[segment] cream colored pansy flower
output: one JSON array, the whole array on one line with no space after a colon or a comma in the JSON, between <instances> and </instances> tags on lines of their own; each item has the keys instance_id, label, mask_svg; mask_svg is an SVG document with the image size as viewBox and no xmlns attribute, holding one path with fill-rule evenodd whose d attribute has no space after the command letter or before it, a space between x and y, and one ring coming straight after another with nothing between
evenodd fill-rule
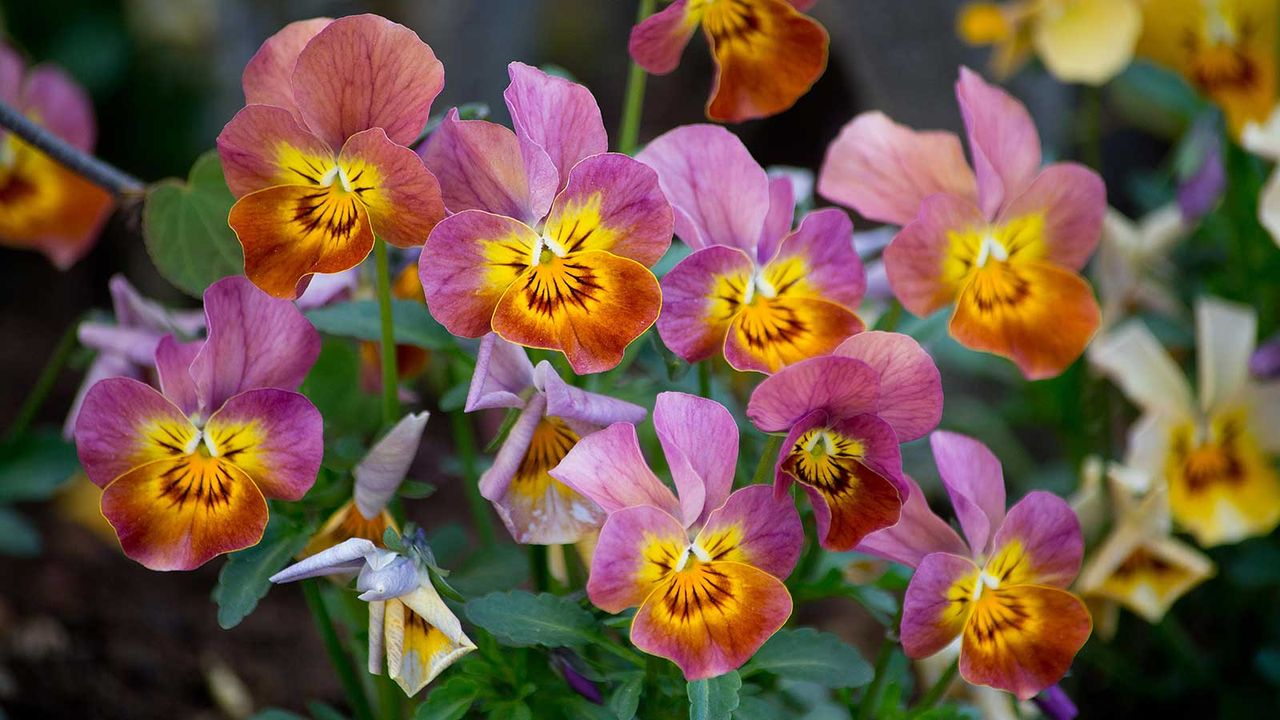
<instances>
[{"instance_id":1,"label":"cream colored pansy flower","mask_svg":"<svg viewBox=\"0 0 1280 720\"><path fill-rule=\"evenodd\" d=\"M1242 143L1247 150L1270 161L1280 161L1280 105L1278 105L1264 124L1249 122L1243 130ZM1280 245L1280 167L1272 173L1264 188L1259 199L1259 220L1269 232L1278 245Z\"/></svg>"},{"instance_id":2,"label":"cream colored pansy flower","mask_svg":"<svg viewBox=\"0 0 1280 720\"><path fill-rule=\"evenodd\" d=\"M1137 309L1147 309L1163 315L1178 317L1185 313L1185 308L1167 286L1173 270L1168 254L1173 245L1187 235L1189 229L1177 205L1172 202L1135 221L1110 208L1104 221L1096 268L1095 285L1101 298L1102 313L1101 334Z\"/></svg>"}]
</instances>

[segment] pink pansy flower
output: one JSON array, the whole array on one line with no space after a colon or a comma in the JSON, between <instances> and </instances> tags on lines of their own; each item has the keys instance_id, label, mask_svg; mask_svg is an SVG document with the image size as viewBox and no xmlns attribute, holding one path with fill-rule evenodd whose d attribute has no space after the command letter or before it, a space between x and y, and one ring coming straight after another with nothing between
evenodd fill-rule
<instances>
[{"instance_id":1,"label":"pink pansy flower","mask_svg":"<svg viewBox=\"0 0 1280 720\"><path fill-rule=\"evenodd\" d=\"M640 406L576 388L564 382L549 362L541 361L535 369L524 350L491 333L482 340L466 406L467 413L489 408L520 408L520 413L499 450L493 464L479 480L480 491L495 507L516 542L526 544L563 545L577 542L594 533L605 520L605 512L593 502L548 474L583 437L615 422L639 423L646 417L646 410Z\"/></svg>"},{"instance_id":2,"label":"pink pansy flower","mask_svg":"<svg viewBox=\"0 0 1280 720\"><path fill-rule=\"evenodd\" d=\"M911 489L898 524L868 536L857 549L916 568L904 599L901 632L903 649L911 658L924 658L940 652L960 640L959 670L968 683L994 687L1026 700L1058 682L1091 633L1092 621L1084 602L1067 590L1080 571L1084 547L1079 520L1065 501L1045 491L1032 491L1007 511L1001 464L986 446L975 440L955 433L934 432L930 439L936 463L966 540L929 509L920 489L908 478Z\"/></svg>"},{"instance_id":3,"label":"pink pansy flower","mask_svg":"<svg viewBox=\"0 0 1280 720\"><path fill-rule=\"evenodd\" d=\"M655 169L676 216L676 232L695 252L672 269L662 280L663 306L657 328L667 347L690 363L722 354L735 369L774 372L785 365L827 353L846 338L865 329L855 311L866 289L865 272L852 243L853 227L845 212L833 208L808 213L797 229L791 230L795 207L794 184L787 178L770 179L735 135L718 126L696 125L674 129L650 143L636 158Z\"/></svg>"},{"instance_id":4,"label":"pink pansy flower","mask_svg":"<svg viewBox=\"0 0 1280 720\"><path fill-rule=\"evenodd\" d=\"M829 356L802 361L766 379L753 391L746 414L761 431L787 432L775 468L775 489L781 497L794 481L801 483L813 504L819 539L824 548L843 551L852 549L866 534L895 524L908 490L902 472L899 444L919 438L934 428L941 417L943 399L940 375L930 356L912 338L901 334L872 331L849 338Z\"/></svg>"},{"instance_id":5,"label":"pink pansy flower","mask_svg":"<svg viewBox=\"0 0 1280 720\"><path fill-rule=\"evenodd\" d=\"M828 150L818 190L827 199L851 207L869 219L903 226L883 254L888 277L896 296L908 310L921 317L953 305L949 331L962 345L1010 358L1030 380L1056 376L1077 359L1098 327L1101 313L1089 285L1079 274L1097 245L1106 208L1105 188L1099 175L1075 163L1055 163L1042 169L1040 141L1028 111L1019 101L962 67L956 88L974 167L967 165L958 138L947 132L915 132L876 112L862 114L849 123Z\"/></svg>"},{"instance_id":6,"label":"pink pansy flower","mask_svg":"<svg viewBox=\"0 0 1280 720\"><path fill-rule=\"evenodd\" d=\"M491 331L518 345L562 351L577 374L599 372L617 366L627 345L655 322L661 305L661 290L649 269L669 248L673 225L672 212L651 169L624 155L607 153L607 137L596 102L587 88L517 62L508 66L511 81L504 95L516 131L485 121L461 121L453 110L422 150L424 162L442 180L449 217L434 229L421 256L420 273L427 304L433 316L455 335L477 338Z\"/></svg>"},{"instance_id":7,"label":"pink pansy flower","mask_svg":"<svg viewBox=\"0 0 1280 720\"><path fill-rule=\"evenodd\" d=\"M642 456L634 424L618 423L582 439L551 474L596 502L608 513L592 560L587 592L594 605L614 614L639 605L631 627L631 641L643 651L673 660L689 681L718 676L741 666L785 623L792 610L792 600L783 582L798 560L804 531L790 498L777 498L770 487L758 484L730 493L738 455L738 431L730 412L714 401L670 391L657 396L653 420L678 492L674 494L651 471Z\"/></svg>"},{"instance_id":8,"label":"pink pansy flower","mask_svg":"<svg viewBox=\"0 0 1280 720\"><path fill-rule=\"evenodd\" d=\"M247 105L224 127L217 144L229 187L238 199L228 219L244 247L246 276L274 297L293 299L305 288L303 281L315 273L338 273L360 264L374 246L375 234L398 247L420 246L444 213L439 183L407 146L415 141L427 122L432 102L443 86L444 70L432 51L413 31L375 15L358 15L335 20L320 18L291 23L267 40L247 65L242 79Z\"/></svg>"},{"instance_id":9,"label":"pink pansy flower","mask_svg":"<svg viewBox=\"0 0 1280 720\"><path fill-rule=\"evenodd\" d=\"M87 393L74 431L79 457L89 479L102 488L102 513L115 529L125 554L153 570L193 570L217 555L252 546L260 540L268 519L267 498L298 500L313 485L323 452L322 418L310 401L292 390L298 387L319 354L320 336L291 303L270 298L239 276L219 280L204 293L208 332L207 340L184 344L167 335L154 352L161 391L131 378L109 378L98 383Z\"/></svg>"}]
</instances>

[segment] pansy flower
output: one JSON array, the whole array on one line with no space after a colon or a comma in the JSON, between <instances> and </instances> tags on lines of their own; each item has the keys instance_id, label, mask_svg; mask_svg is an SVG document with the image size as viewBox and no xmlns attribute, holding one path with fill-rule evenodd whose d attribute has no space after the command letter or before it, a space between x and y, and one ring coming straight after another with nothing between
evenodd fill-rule
<instances>
[{"instance_id":1,"label":"pansy flower","mask_svg":"<svg viewBox=\"0 0 1280 720\"><path fill-rule=\"evenodd\" d=\"M943 400L940 376L930 356L908 335L875 331L851 337L829 356L799 362L766 379L753 391L746 413L758 429L771 433L786 431L775 469L775 490L781 497L795 481L800 483L813 504L819 541L829 550L851 550L866 534L895 524L908 491L902 472L899 444L919 438L934 428L940 420Z\"/></svg>"},{"instance_id":2,"label":"pansy flower","mask_svg":"<svg viewBox=\"0 0 1280 720\"><path fill-rule=\"evenodd\" d=\"M490 468L479 479L480 494L492 502L516 542L526 544L559 545L575 543L592 535L604 521L605 513L598 505L549 474L583 437L615 422L640 423L648 413L640 406L573 387L562 380L547 360L533 367L524 349L489 333L482 341L465 409L468 413L490 408L520 409Z\"/></svg>"},{"instance_id":3,"label":"pansy flower","mask_svg":"<svg viewBox=\"0 0 1280 720\"><path fill-rule=\"evenodd\" d=\"M38 250L62 271L68 268L88 252L113 206L111 195L8 131L0 128L0 245ZM82 88L60 68L42 64L28 70L23 60L8 46L0 42L0 100L82 152L92 153L97 136L92 103Z\"/></svg>"},{"instance_id":4,"label":"pansy flower","mask_svg":"<svg viewBox=\"0 0 1280 720\"><path fill-rule=\"evenodd\" d=\"M353 497L332 514L303 550L301 556L308 557L351 538L364 538L381 547L385 531L389 528L399 529L386 506L394 498L416 455L429 414L422 412L405 416L375 444L353 470L354 482Z\"/></svg>"},{"instance_id":5,"label":"pansy flower","mask_svg":"<svg viewBox=\"0 0 1280 720\"><path fill-rule=\"evenodd\" d=\"M1250 122L1244 127L1242 143L1249 151L1271 162L1280 162L1280 105L1276 105L1265 123ZM1272 172L1262 191L1258 201L1258 216L1261 223L1268 231L1276 243L1280 246L1280 167L1276 167Z\"/></svg>"},{"instance_id":6,"label":"pansy flower","mask_svg":"<svg viewBox=\"0 0 1280 720\"><path fill-rule=\"evenodd\" d=\"M268 519L267 499L299 500L313 485L323 453L322 417L308 399L295 392L319 354L320 336L291 303L269 298L241 276L218 280L203 295L209 336L202 342L182 343L166 335L154 353L161 391L132 378L111 378L99 382L87 393L76 424L75 437L80 460L91 481L103 488L102 513L116 530L125 555L154 570L192 570L215 556L254 545L260 540Z\"/></svg>"},{"instance_id":7,"label":"pansy flower","mask_svg":"<svg viewBox=\"0 0 1280 720\"><path fill-rule=\"evenodd\" d=\"M830 37L821 25L804 14L817 0L677 0L668 7L641 22L630 32L629 51L634 61L650 73L662 75L672 72L697 28L701 26L709 44L717 69L713 89L705 111L710 119L723 122L737 122L770 116L787 110L811 88L826 68Z\"/></svg>"},{"instance_id":8,"label":"pansy flower","mask_svg":"<svg viewBox=\"0 0 1280 720\"><path fill-rule=\"evenodd\" d=\"M445 82L443 69L432 51L413 31L375 15L357 15L333 21L322 18L292 23L266 41L247 65L242 79L247 104L225 127L216 141L229 187L237 199L228 219L244 247L246 276L270 295L291 300L302 292L301 282L314 273L338 273L360 264L374 246L375 234L398 247L420 246L444 213L439 183L407 146L415 141L428 120L431 104Z\"/></svg>"},{"instance_id":9,"label":"pansy flower","mask_svg":"<svg viewBox=\"0 0 1280 720\"><path fill-rule=\"evenodd\" d=\"M1249 376L1249 363L1256 343L1257 315L1251 308L1205 297L1196 303L1198 402L1181 369L1140 321L1133 321L1096 341L1089 360L1111 377L1144 414L1130 430L1125 464L1165 480L1173 520L1206 548L1270 533L1280 521L1280 478L1273 462L1280 448L1280 381L1256 382Z\"/></svg>"},{"instance_id":10,"label":"pansy flower","mask_svg":"<svg viewBox=\"0 0 1280 720\"><path fill-rule=\"evenodd\" d=\"M792 231L795 204L793 183L785 177L771 180L736 136L719 126L697 125L674 129L650 143L636 158L657 171L663 189L676 212L676 233L695 251L662 278L663 308L658 320L659 335L673 352L692 363L722 354L735 369L773 372L790 363L829 352L845 338L865 328L855 311L866 289L865 271L852 243L853 227L845 212L832 208L812 212Z\"/></svg>"},{"instance_id":11,"label":"pansy flower","mask_svg":"<svg viewBox=\"0 0 1280 720\"><path fill-rule=\"evenodd\" d=\"M913 132L877 112L861 114L845 127L829 149L819 182L819 192L832 201L847 205L870 219L904 226L884 252L885 267L895 294L908 310L922 317L953 304L949 331L962 345L1011 358L1030 380L1056 376L1081 354L1099 324L1100 311L1087 282L1079 274L1097 244L1106 207L1105 188L1099 175L1075 163L1057 163L1041 169L1040 141L1030 115L1021 103L962 67L956 90L975 168L966 165L958 139L948 132Z\"/></svg>"},{"instance_id":12,"label":"pansy flower","mask_svg":"<svg viewBox=\"0 0 1280 720\"><path fill-rule=\"evenodd\" d=\"M1077 82L1099 85L1107 82L1127 67L1132 59L1142 26L1141 0L1008 0L1004 2L969 2L962 8L958 20L958 33L963 40L972 45L994 45L991 67L999 77L1008 77L1025 65L1033 53L1041 59L1051 74L1065 82Z\"/></svg>"},{"instance_id":13,"label":"pansy flower","mask_svg":"<svg viewBox=\"0 0 1280 720\"><path fill-rule=\"evenodd\" d=\"M627 345L655 322L661 305L661 290L649 269L669 248L673 225L672 212L651 169L624 155L607 153L607 137L596 102L587 88L517 62L508 66L511 81L504 95L516 132L486 121L461 121L454 109L422 149L425 164L443 181L449 217L433 230L421 256L420 275L430 311L452 334L477 338L491 331L518 345L562 351L577 374L600 372L617 366Z\"/></svg>"},{"instance_id":14,"label":"pansy flower","mask_svg":"<svg viewBox=\"0 0 1280 720\"><path fill-rule=\"evenodd\" d=\"M1232 135L1238 138L1247 121L1264 121L1277 100L1276 69L1278 6L1275 0L1149 0L1145 3L1143 32L1137 52L1179 73L1192 87L1223 109Z\"/></svg>"},{"instance_id":15,"label":"pansy flower","mask_svg":"<svg viewBox=\"0 0 1280 720\"><path fill-rule=\"evenodd\" d=\"M1135 222L1113 209L1109 209L1105 218L1095 268L1096 285L1101 301L1101 328L1106 329L1139 310L1149 310L1171 317L1180 317L1187 311L1169 286L1175 270L1169 254L1173 246L1191 231L1178 205L1171 203L1155 210Z\"/></svg>"},{"instance_id":16,"label":"pansy flower","mask_svg":"<svg viewBox=\"0 0 1280 720\"><path fill-rule=\"evenodd\" d=\"M738 429L728 410L713 401L680 393L659 393L652 418L678 493L678 497L653 474L642 456L634 424L618 423L582 439L551 474L591 499L608 513L591 564L587 592L594 605L614 614L639 606L631 626L631 641L643 651L673 660L690 681L717 676L742 666L789 618L793 602L783 582L798 560L804 532L791 499L777 497L767 485L755 485L730 493L738 455Z\"/></svg>"},{"instance_id":17,"label":"pansy flower","mask_svg":"<svg viewBox=\"0 0 1280 720\"><path fill-rule=\"evenodd\" d=\"M368 652L368 669L371 674L381 674L385 663L387 673L409 696L413 696L462 656L477 648L463 632L459 620L449 609L431 583L429 573L412 559L378 547L365 538L353 538L285 568L270 578L272 583L283 583L321 576L355 577L360 599L369 603Z\"/></svg>"},{"instance_id":18,"label":"pansy flower","mask_svg":"<svg viewBox=\"0 0 1280 720\"><path fill-rule=\"evenodd\" d=\"M1078 574L1084 547L1079 522L1065 500L1044 491L1033 491L1006 511L1005 487L1000 463L987 447L970 437L937 431L930 438L935 461L964 534L964 541L948 524L932 512L914 481L899 524L868 536L857 549L916 568L904 597L900 639L907 656L918 659L938 653L960 639L959 672L968 683L995 687L1027 700L1060 680L1091 633L1092 621L1084 603L1067 589Z\"/></svg>"}]
</instances>

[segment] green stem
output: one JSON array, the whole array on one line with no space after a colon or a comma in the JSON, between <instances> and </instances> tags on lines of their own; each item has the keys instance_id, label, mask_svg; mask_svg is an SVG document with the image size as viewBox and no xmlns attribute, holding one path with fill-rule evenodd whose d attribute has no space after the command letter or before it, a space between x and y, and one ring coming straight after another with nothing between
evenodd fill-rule
<instances>
[{"instance_id":1,"label":"green stem","mask_svg":"<svg viewBox=\"0 0 1280 720\"><path fill-rule=\"evenodd\" d=\"M3 436L5 441L14 440L25 433L43 405L71 354L77 346L77 334L81 319L77 317L66 329L56 345L52 354L21 407L13 423Z\"/></svg>"},{"instance_id":2,"label":"green stem","mask_svg":"<svg viewBox=\"0 0 1280 720\"><path fill-rule=\"evenodd\" d=\"M784 438L778 435L769 435L752 478L752 484L758 484L771 482L771 475L777 462L777 456Z\"/></svg>"},{"instance_id":3,"label":"green stem","mask_svg":"<svg viewBox=\"0 0 1280 720\"><path fill-rule=\"evenodd\" d=\"M534 591L540 593L549 592L551 587L548 552L548 547L544 545L529 545L530 570Z\"/></svg>"},{"instance_id":4,"label":"green stem","mask_svg":"<svg viewBox=\"0 0 1280 720\"><path fill-rule=\"evenodd\" d=\"M712 360L705 360L698 363L698 380L699 396L706 398L711 398L711 364Z\"/></svg>"},{"instance_id":5,"label":"green stem","mask_svg":"<svg viewBox=\"0 0 1280 720\"><path fill-rule=\"evenodd\" d=\"M396 354L388 251L385 242L380 236L375 241L376 285L381 325L381 343L380 348L382 383L382 404L383 424L389 427L399 419L400 411L398 392L398 375Z\"/></svg>"},{"instance_id":6,"label":"green stem","mask_svg":"<svg viewBox=\"0 0 1280 720\"><path fill-rule=\"evenodd\" d=\"M638 143L647 74L641 66L633 60L629 69L622 122L618 143L619 152L629 155L634 154ZM655 0L641 0L637 14L637 25L654 12Z\"/></svg>"},{"instance_id":7,"label":"green stem","mask_svg":"<svg viewBox=\"0 0 1280 720\"><path fill-rule=\"evenodd\" d=\"M374 716L370 708L364 689L348 654L344 651L330 615L324 603L317 580L307 580L302 583L305 598L332 664L344 689L353 714L356 720L373 720Z\"/></svg>"},{"instance_id":8,"label":"green stem","mask_svg":"<svg viewBox=\"0 0 1280 720\"><path fill-rule=\"evenodd\" d=\"M454 443L461 460L464 484L471 513L477 531L484 546L489 547L496 543L496 532L488 503L480 493L478 486L479 475L477 469L475 431L470 419L464 412L456 411L449 414Z\"/></svg>"},{"instance_id":9,"label":"green stem","mask_svg":"<svg viewBox=\"0 0 1280 720\"><path fill-rule=\"evenodd\" d=\"M914 707L908 717L913 718L919 717L938 703L949 689L954 681L958 673L958 660L950 663L947 668L939 678L929 689L921 699L919 703Z\"/></svg>"},{"instance_id":10,"label":"green stem","mask_svg":"<svg viewBox=\"0 0 1280 720\"><path fill-rule=\"evenodd\" d=\"M403 692L393 679L385 675L376 675L375 679L382 720L400 720L404 717L403 702Z\"/></svg>"},{"instance_id":11,"label":"green stem","mask_svg":"<svg viewBox=\"0 0 1280 720\"><path fill-rule=\"evenodd\" d=\"M880 646L875 664L873 678L862 697L856 718L860 720L868 720L873 717L874 709L884 684L888 666L891 660L895 644L890 633L887 633Z\"/></svg>"},{"instance_id":12,"label":"green stem","mask_svg":"<svg viewBox=\"0 0 1280 720\"><path fill-rule=\"evenodd\" d=\"M637 666L646 666L648 657L624 647L611 642L608 638L601 636L595 645L600 648L627 662Z\"/></svg>"}]
</instances>

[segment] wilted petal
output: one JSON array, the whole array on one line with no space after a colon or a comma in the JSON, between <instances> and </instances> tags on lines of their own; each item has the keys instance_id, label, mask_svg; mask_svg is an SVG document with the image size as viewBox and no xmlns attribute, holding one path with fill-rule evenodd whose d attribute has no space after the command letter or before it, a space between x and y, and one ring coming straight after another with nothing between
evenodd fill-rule
<instances>
[{"instance_id":1,"label":"wilted petal","mask_svg":"<svg viewBox=\"0 0 1280 720\"><path fill-rule=\"evenodd\" d=\"M752 485L733 492L721 506L711 512L694 542L715 561L721 560L741 563L758 568L779 579L786 579L794 568L804 543L804 530L792 499L788 496L777 496L770 485Z\"/></svg>"},{"instance_id":2,"label":"wilted petal","mask_svg":"<svg viewBox=\"0 0 1280 720\"><path fill-rule=\"evenodd\" d=\"M766 432L788 431L803 418L816 410L823 410L835 418L844 418L866 413L873 413L877 410L878 383L876 371L865 363L848 358L822 357L803 361L791 366L764 380L753 392L747 408L747 415L758 428Z\"/></svg>"},{"instance_id":3,"label":"wilted petal","mask_svg":"<svg viewBox=\"0 0 1280 720\"><path fill-rule=\"evenodd\" d=\"M644 420L647 412L643 407L598 393L588 392L568 384L558 374L549 362L543 361L535 368L533 384L546 399L546 415L563 419L580 428L589 427L593 430L617 422L625 422L636 424Z\"/></svg>"},{"instance_id":4,"label":"wilted petal","mask_svg":"<svg viewBox=\"0 0 1280 720\"><path fill-rule=\"evenodd\" d=\"M598 105L588 88L564 78L552 76L538 69L519 62L511 62L508 67L510 83L504 92L504 99L511 114L514 128L518 136L542 149L551 160L559 175L558 189L568 181L570 172L581 160L608 151L608 141Z\"/></svg>"},{"instance_id":5,"label":"wilted petal","mask_svg":"<svg viewBox=\"0 0 1280 720\"><path fill-rule=\"evenodd\" d=\"M354 494L356 505L365 518L371 519L380 514L402 483L417 452L429 413L407 414L369 451L353 471L355 479Z\"/></svg>"},{"instance_id":6,"label":"wilted petal","mask_svg":"<svg viewBox=\"0 0 1280 720\"><path fill-rule=\"evenodd\" d=\"M356 589L361 592L359 598L367 602L382 601L406 595L417 588L420 584L419 575L414 563L409 557L396 556L377 568L367 562L357 578Z\"/></svg>"},{"instance_id":7,"label":"wilted petal","mask_svg":"<svg viewBox=\"0 0 1280 720\"><path fill-rule=\"evenodd\" d=\"M680 515L679 504L672 492L654 475L645 462L641 453L635 426L627 423L617 423L580 440L562 461L549 474L596 502L609 514L628 507L646 505L661 509L674 517Z\"/></svg>"},{"instance_id":8,"label":"wilted petal","mask_svg":"<svg viewBox=\"0 0 1280 720\"><path fill-rule=\"evenodd\" d=\"M413 696L458 659L475 649L475 645L462 631L460 623L428 581L413 592L397 599L386 601L384 612L384 640L387 659L388 675L400 685L407 695Z\"/></svg>"},{"instance_id":9,"label":"wilted petal","mask_svg":"<svg viewBox=\"0 0 1280 720\"><path fill-rule=\"evenodd\" d=\"M1116 529L1093 554L1081 574L1078 588L1086 596L1106 598L1118 602L1150 623L1158 623L1178 599L1214 574L1214 562L1193 547L1168 535L1152 535L1131 522Z\"/></svg>"},{"instance_id":10,"label":"wilted petal","mask_svg":"<svg viewBox=\"0 0 1280 720\"><path fill-rule=\"evenodd\" d=\"M688 0L676 0L671 5L647 18L631 30L628 48L632 59L649 73L663 75L671 72L678 66L680 57L698 26L697 17L691 17L688 11Z\"/></svg>"},{"instance_id":11,"label":"wilted petal","mask_svg":"<svg viewBox=\"0 0 1280 720\"><path fill-rule=\"evenodd\" d=\"M1005 520L1006 494L1002 469L999 461L986 445L972 438L952 432L936 431L930 435L930 442L936 465L972 552L976 556L984 555L991 540Z\"/></svg>"},{"instance_id":12,"label":"wilted petal","mask_svg":"<svg viewBox=\"0 0 1280 720\"><path fill-rule=\"evenodd\" d=\"M956 92L967 133L977 179L979 203L988 217L993 217L1000 207L1020 195L1033 180L1040 168L1041 150L1039 137L1030 115L1023 104L999 88L987 83L977 74L962 66Z\"/></svg>"},{"instance_id":13,"label":"wilted petal","mask_svg":"<svg viewBox=\"0 0 1280 720\"><path fill-rule=\"evenodd\" d=\"M533 367L525 350L519 346L504 340L495 333L488 333L481 341L465 408L468 413L484 409L522 407L526 401L522 396L534 383Z\"/></svg>"},{"instance_id":14,"label":"wilted petal","mask_svg":"<svg viewBox=\"0 0 1280 720\"><path fill-rule=\"evenodd\" d=\"M730 412L716 401L678 392L665 392L657 395L654 412L654 426L675 482L684 524L690 526L705 519L708 514L721 506L729 495L737 465L739 445L738 429Z\"/></svg>"},{"instance_id":15,"label":"wilted petal","mask_svg":"<svg viewBox=\"0 0 1280 720\"><path fill-rule=\"evenodd\" d=\"M339 161L355 193L366 208L373 231L380 237L395 246L405 248L423 246L432 228L446 215L439 182L414 152L390 141L382 129L374 128L351 136L342 148Z\"/></svg>"},{"instance_id":16,"label":"wilted petal","mask_svg":"<svg viewBox=\"0 0 1280 720\"><path fill-rule=\"evenodd\" d=\"M686 531L679 521L664 511L651 506L637 506L623 509L611 514L601 530L592 558L587 590L592 603L607 612L616 613L641 604L680 562L688 543Z\"/></svg>"},{"instance_id":17,"label":"wilted petal","mask_svg":"<svg viewBox=\"0 0 1280 720\"><path fill-rule=\"evenodd\" d=\"M377 550L376 545L369 540L361 538L351 538L339 544L306 558L283 569L270 577L270 582L278 584L321 576L352 573L365 566L367 557L372 556Z\"/></svg>"},{"instance_id":18,"label":"wilted petal","mask_svg":"<svg viewBox=\"0 0 1280 720\"><path fill-rule=\"evenodd\" d=\"M936 427L941 418L943 403L942 385L939 372L930 355L910 336L892 332L871 331L857 334L842 343L832 354L862 361L878 373L878 407L876 415L890 424L901 442L907 442L921 437Z\"/></svg>"},{"instance_id":19,"label":"wilted petal","mask_svg":"<svg viewBox=\"0 0 1280 720\"><path fill-rule=\"evenodd\" d=\"M306 397L298 393L275 389L257 389L247 391L232 397L210 417L203 431L203 441L215 458L223 458L248 474L267 497L274 499L298 500L313 486L323 455L323 421L319 412Z\"/></svg>"}]
</instances>

